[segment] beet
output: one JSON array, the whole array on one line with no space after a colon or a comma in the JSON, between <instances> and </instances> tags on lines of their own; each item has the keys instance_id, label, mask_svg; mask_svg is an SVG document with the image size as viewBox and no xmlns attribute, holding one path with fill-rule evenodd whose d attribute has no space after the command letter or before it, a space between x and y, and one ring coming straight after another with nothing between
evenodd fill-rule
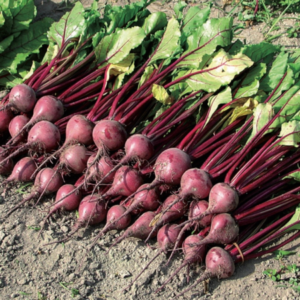
<instances>
[{"instance_id":1,"label":"beet","mask_svg":"<svg viewBox=\"0 0 300 300\"><path fill-rule=\"evenodd\" d=\"M204 261L205 251L205 245L202 245L194 247L190 246L192 244L198 244L203 238L202 236L192 235L186 238L183 243L183 250L185 257L183 262L182 263L174 272L162 285L159 289L156 290L156 294L157 293L163 289L172 279L172 278L178 274L180 270L186 266L188 266L188 267L192 264L197 263L201 263ZM186 281L189 281L189 277L188 280Z\"/></svg>"},{"instance_id":2,"label":"beet","mask_svg":"<svg viewBox=\"0 0 300 300\"><path fill-rule=\"evenodd\" d=\"M206 269L197 281L191 286L176 296L177 298L190 290L201 282L208 279L215 277L222 279L227 278L233 275L235 268L234 262L232 258L228 252L223 249L219 247L213 247L207 253L205 261L206 265Z\"/></svg>"}]
</instances>

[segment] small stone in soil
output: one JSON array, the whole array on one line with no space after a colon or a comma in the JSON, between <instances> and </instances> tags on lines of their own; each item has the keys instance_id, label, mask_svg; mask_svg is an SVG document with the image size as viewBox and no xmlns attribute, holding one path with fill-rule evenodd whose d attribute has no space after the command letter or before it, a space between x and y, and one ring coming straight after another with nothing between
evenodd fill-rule
<instances>
[{"instance_id":1,"label":"small stone in soil","mask_svg":"<svg viewBox=\"0 0 300 300\"><path fill-rule=\"evenodd\" d=\"M2 241L6 235L3 231L0 231L0 242L2 242Z\"/></svg>"},{"instance_id":2,"label":"small stone in soil","mask_svg":"<svg viewBox=\"0 0 300 300\"><path fill-rule=\"evenodd\" d=\"M119 272L120 276L123 278L130 277L131 275L131 273L130 272L126 270L123 270Z\"/></svg>"}]
</instances>

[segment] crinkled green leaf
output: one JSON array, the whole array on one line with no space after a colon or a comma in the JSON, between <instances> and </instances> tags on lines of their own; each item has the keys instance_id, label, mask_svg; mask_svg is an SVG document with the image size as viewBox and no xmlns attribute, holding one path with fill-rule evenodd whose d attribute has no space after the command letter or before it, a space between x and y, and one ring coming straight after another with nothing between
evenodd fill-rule
<instances>
[{"instance_id":1,"label":"crinkled green leaf","mask_svg":"<svg viewBox=\"0 0 300 300\"><path fill-rule=\"evenodd\" d=\"M209 56L214 53L218 46L223 47L227 46L231 43L232 35L232 22L233 22L231 18L221 18L217 19L211 19L197 29L194 30L193 34L188 37L187 41L188 45L188 49L181 56L186 56L177 66L192 68L198 68L203 66L203 59L205 56Z\"/></svg>"},{"instance_id":2,"label":"crinkled green leaf","mask_svg":"<svg viewBox=\"0 0 300 300\"><path fill-rule=\"evenodd\" d=\"M228 85L223 91L213 96L208 99L209 110L205 125L204 126L208 123L212 116L219 106L220 104L224 104L228 103L232 101L232 94L231 89Z\"/></svg>"},{"instance_id":3,"label":"crinkled green leaf","mask_svg":"<svg viewBox=\"0 0 300 300\"><path fill-rule=\"evenodd\" d=\"M183 33L187 36L189 36L195 30L196 30L206 22L209 16L210 12L210 7L202 8L195 6L191 6L184 17L181 28Z\"/></svg>"},{"instance_id":4,"label":"crinkled green leaf","mask_svg":"<svg viewBox=\"0 0 300 300\"><path fill-rule=\"evenodd\" d=\"M279 143L280 145L284 145L298 147L298 145L300 142L300 122L296 120L291 120L293 121L287 122L282 124L281 129L281 133L280 131L279 137L284 137Z\"/></svg>"},{"instance_id":5,"label":"crinkled green leaf","mask_svg":"<svg viewBox=\"0 0 300 300\"><path fill-rule=\"evenodd\" d=\"M119 30L119 31L103 38L99 44L95 49L95 53L97 60L99 63L107 61L115 64L123 60L129 53L133 49L139 46L143 40L145 36L144 30L139 27L134 27L127 29Z\"/></svg>"},{"instance_id":6,"label":"crinkled green leaf","mask_svg":"<svg viewBox=\"0 0 300 300\"><path fill-rule=\"evenodd\" d=\"M227 52L232 55L233 55L237 54L241 52L244 46L244 45L240 40L236 40L236 41L232 43L227 47L226 48L226 52Z\"/></svg>"},{"instance_id":7,"label":"crinkled green leaf","mask_svg":"<svg viewBox=\"0 0 300 300\"><path fill-rule=\"evenodd\" d=\"M5 52L1 54L0 59L0 70L8 70L10 73L15 74L17 73L17 67L27 59L31 54L35 53L39 53L39 50L42 45L48 44L48 41L46 33L52 23L52 19L48 18L43 19L30 25L29 29L25 31L19 36L15 38L9 47Z\"/></svg>"},{"instance_id":8,"label":"crinkled green leaf","mask_svg":"<svg viewBox=\"0 0 300 300\"><path fill-rule=\"evenodd\" d=\"M170 97L168 93L163 86L155 84L153 84L152 89L152 91L153 97L164 105L168 105L172 104L172 97Z\"/></svg>"},{"instance_id":9,"label":"crinkled green leaf","mask_svg":"<svg viewBox=\"0 0 300 300\"><path fill-rule=\"evenodd\" d=\"M189 78L187 81L190 86L193 90L203 90L209 92L213 92L217 90L222 86L229 84L233 79L237 75L247 68L251 66L253 63L248 57L242 54L238 54L234 56L232 56L227 53L221 48L216 55L212 59L210 63L207 68L203 69L200 74L195 75ZM191 73L195 70L187 72L187 74Z\"/></svg>"},{"instance_id":10,"label":"crinkled green leaf","mask_svg":"<svg viewBox=\"0 0 300 300\"><path fill-rule=\"evenodd\" d=\"M31 67L29 71L27 70L28 69L24 70L24 75L20 73L20 74L23 78L23 80L29 79L33 74L41 65L39 62L33 61L32 60L32 64Z\"/></svg>"},{"instance_id":11,"label":"crinkled green leaf","mask_svg":"<svg viewBox=\"0 0 300 300\"><path fill-rule=\"evenodd\" d=\"M274 115L274 111L272 105L269 103L261 103L254 109L253 118L253 126L251 134L248 140L248 143L252 138L252 137L270 121Z\"/></svg>"},{"instance_id":12,"label":"crinkled green leaf","mask_svg":"<svg viewBox=\"0 0 300 300\"><path fill-rule=\"evenodd\" d=\"M2 11L0 11L0 28L4 26L5 22L5 18Z\"/></svg>"},{"instance_id":13,"label":"crinkled green leaf","mask_svg":"<svg viewBox=\"0 0 300 300\"><path fill-rule=\"evenodd\" d=\"M97 46L105 35L105 32L104 27L103 29L94 35L92 39L92 44L95 49Z\"/></svg>"},{"instance_id":14,"label":"crinkled green leaf","mask_svg":"<svg viewBox=\"0 0 300 300\"><path fill-rule=\"evenodd\" d=\"M61 48L64 43L68 40L75 38L79 38L82 33L84 32L86 24L84 16L84 7L80 2L76 2L75 6L73 8L70 12L65 13L58 22L53 23L48 33L48 37L50 41L55 42Z\"/></svg>"},{"instance_id":15,"label":"crinkled green leaf","mask_svg":"<svg viewBox=\"0 0 300 300\"><path fill-rule=\"evenodd\" d=\"M11 33L13 33L24 30L29 28L29 26L33 19L36 15L36 8L33 0L17 0L16 3L13 8L10 8L13 18L13 24L11 29Z\"/></svg>"},{"instance_id":16,"label":"crinkled green leaf","mask_svg":"<svg viewBox=\"0 0 300 300\"><path fill-rule=\"evenodd\" d=\"M139 11L144 9L148 5L147 1L141 1L139 2L131 3L131 4L123 6L116 6L106 5L105 7L104 14L106 19L110 20L109 25L107 29L107 34L111 34L116 28L121 28L129 22Z\"/></svg>"},{"instance_id":17,"label":"crinkled green leaf","mask_svg":"<svg viewBox=\"0 0 300 300\"><path fill-rule=\"evenodd\" d=\"M287 69L288 58L288 54L286 53L281 52L274 61L271 67L268 71L266 75L261 81L260 85L262 90L269 92L273 90L277 85L280 81L284 75Z\"/></svg>"},{"instance_id":18,"label":"crinkled green leaf","mask_svg":"<svg viewBox=\"0 0 300 300\"><path fill-rule=\"evenodd\" d=\"M155 61L168 58L172 56L173 52L175 51L178 46L178 44L181 33L179 29L179 25L178 21L173 18L171 18L168 23L167 27L162 38L158 47L150 61L148 65L153 64Z\"/></svg>"},{"instance_id":19,"label":"crinkled green leaf","mask_svg":"<svg viewBox=\"0 0 300 300\"><path fill-rule=\"evenodd\" d=\"M11 34L11 30L13 25L13 16L10 10L11 9L2 9L1 6L2 3L0 3L0 10L5 20L4 24L1 28L0 33L0 40L4 39L5 38Z\"/></svg>"},{"instance_id":20,"label":"crinkled green leaf","mask_svg":"<svg viewBox=\"0 0 300 300\"><path fill-rule=\"evenodd\" d=\"M272 102L276 100L279 96L281 96L283 92L289 89L295 82L294 74L289 65L287 68L286 74L284 78L280 84L276 89L276 90L273 95L269 101Z\"/></svg>"},{"instance_id":21,"label":"crinkled green leaf","mask_svg":"<svg viewBox=\"0 0 300 300\"><path fill-rule=\"evenodd\" d=\"M259 63L249 70L242 82L238 83L239 88L238 89L235 94L235 98L250 97L256 94L259 88L259 81L266 73L266 65L263 63Z\"/></svg>"},{"instance_id":22,"label":"crinkled green leaf","mask_svg":"<svg viewBox=\"0 0 300 300\"><path fill-rule=\"evenodd\" d=\"M146 10L141 10L143 11L140 11L126 24L125 28L128 28L136 26L141 27L143 24L146 18L151 15L150 11Z\"/></svg>"},{"instance_id":23,"label":"crinkled green leaf","mask_svg":"<svg viewBox=\"0 0 300 300\"><path fill-rule=\"evenodd\" d=\"M162 29L166 26L168 22L166 16L166 14L162 12L157 12L153 13L146 18L143 25L142 24L142 29L143 29L146 35L147 35L156 31Z\"/></svg>"},{"instance_id":24,"label":"crinkled green leaf","mask_svg":"<svg viewBox=\"0 0 300 300\"><path fill-rule=\"evenodd\" d=\"M287 122L292 119L295 114L300 110L300 82L298 82L293 86L277 101L273 104L275 114L276 113L280 111L281 109L280 116L272 123L271 127L274 128L280 128L281 124L285 122Z\"/></svg>"},{"instance_id":25,"label":"crinkled green leaf","mask_svg":"<svg viewBox=\"0 0 300 300\"><path fill-rule=\"evenodd\" d=\"M185 95L192 92L193 91L186 81L182 81L169 87L169 90L171 94L175 99L179 99L183 97ZM185 72L183 71L179 71L176 78L173 79L177 79L185 75Z\"/></svg>"},{"instance_id":26,"label":"crinkled green leaf","mask_svg":"<svg viewBox=\"0 0 300 300\"><path fill-rule=\"evenodd\" d=\"M11 35L1 41L0 44L0 53L4 52L10 45L14 39L14 35Z\"/></svg>"},{"instance_id":27,"label":"crinkled green leaf","mask_svg":"<svg viewBox=\"0 0 300 300\"><path fill-rule=\"evenodd\" d=\"M289 62L289 66L293 72L293 74L294 78L298 78L300 74L300 67L299 60L298 62L290 63Z\"/></svg>"},{"instance_id":28,"label":"crinkled green leaf","mask_svg":"<svg viewBox=\"0 0 300 300\"><path fill-rule=\"evenodd\" d=\"M251 45L247 45L244 47L242 52L249 57L252 61L257 62L271 54L275 55L278 51L279 51L280 47L266 42L260 42L262 43Z\"/></svg>"},{"instance_id":29,"label":"crinkled green leaf","mask_svg":"<svg viewBox=\"0 0 300 300\"><path fill-rule=\"evenodd\" d=\"M5 71L0 73L0 86L4 86L8 88L11 88L18 84L21 84L23 82L22 78L21 78L17 75L12 75Z\"/></svg>"},{"instance_id":30,"label":"crinkled green leaf","mask_svg":"<svg viewBox=\"0 0 300 300\"><path fill-rule=\"evenodd\" d=\"M183 1L179 1L174 4L174 8L173 8L175 13L176 19L180 21L183 17L183 11L184 9L187 5L187 3Z\"/></svg>"}]
</instances>

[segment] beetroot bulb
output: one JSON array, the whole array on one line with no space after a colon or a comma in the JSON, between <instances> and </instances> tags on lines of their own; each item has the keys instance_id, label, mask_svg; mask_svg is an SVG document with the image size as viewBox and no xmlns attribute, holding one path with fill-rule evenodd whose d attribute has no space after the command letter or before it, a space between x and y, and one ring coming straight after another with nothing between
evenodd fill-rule
<instances>
[{"instance_id":1,"label":"beetroot bulb","mask_svg":"<svg viewBox=\"0 0 300 300\"><path fill-rule=\"evenodd\" d=\"M5 181L4 184L6 184L10 182L27 182L31 181L31 177L33 173L36 169L37 165L34 159L30 157L24 157L18 161L15 165L11 174Z\"/></svg>"},{"instance_id":2,"label":"beetroot bulb","mask_svg":"<svg viewBox=\"0 0 300 300\"><path fill-rule=\"evenodd\" d=\"M103 182L114 173L115 173L117 169L126 164L132 161L144 162L152 158L155 153L154 146L150 139L146 136L141 134L134 134L127 139L125 143L124 149L126 154L125 155L120 161L119 163L115 165L112 169L105 174L98 184L100 184Z\"/></svg>"},{"instance_id":3,"label":"beetroot bulb","mask_svg":"<svg viewBox=\"0 0 300 300\"><path fill-rule=\"evenodd\" d=\"M176 224L166 224L158 230L157 237L158 247L159 251L157 253L141 271L131 282L124 290L128 290L132 285L142 274L158 256L162 254L162 253L167 254L167 252L173 248L176 241L178 237L179 231L176 227Z\"/></svg>"},{"instance_id":4,"label":"beetroot bulb","mask_svg":"<svg viewBox=\"0 0 300 300\"><path fill-rule=\"evenodd\" d=\"M188 223L201 220L203 218L208 215L231 212L238 206L239 202L239 198L238 193L227 184L225 183L216 183L212 188L209 194L209 201L208 199L209 205L207 210L200 215L193 218L179 225L183 227Z\"/></svg>"},{"instance_id":5,"label":"beetroot bulb","mask_svg":"<svg viewBox=\"0 0 300 300\"><path fill-rule=\"evenodd\" d=\"M110 188L101 196L101 199L108 199L112 197L123 196L127 197L138 190L138 188L142 185L143 181L142 177L138 171L128 166L123 166L117 170L112 184Z\"/></svg>"},{"instance_id":6,"label":"beetroot bulb","mask_svg":"<svg viewBox=\"0 0 300 300\"><path fill-rule=\"evenodd\" d=\"M94 239L92 243L88 248L85 255L82 260L82 261L79 266L79 270L80 269L84 259L96 244L100 237L112 230L121 230L125 229L130 225L131 221L131 216L130 214L123 217L122 216L126 210L122 205L114 205L108 210L106 218L106 224L104 227L97 235Z\"/></svg>"},{"instance_id":7,"label":"beetroot bulb","mask_svg":"<svg viewBox=\"0 0 300 300\"><path fill-rule=\"evenodd\" d=\"M15 145L25 141L27 137L26 136L24 132L22 133L20 133L23 127L28 123L29 119L26 115L18 115L14 117L9 124L9 132L11 136L11 137L15 139L14 142Z\"/></svg>"},{"instance_id":8,"label":"beetroot bulb","mask_svg":"<svg viewBox=\"0 0 300 300\"><path fill-rule=\"evenodd\" d=\"M153 211L157 209L159 205L160 197L160 195L157 188L156 188L149 190L145 190L145 188L150 184L143 184L138 188L137 192L134 197L133 200L125 210L122 215L120 215L118 219L114 222L118 222L121 218L123 218L126 216L130 216L132 213L136 214L135 210L139 213L147 211Z\"/></svg>"},{"instance_id":9,"label":"beetroot bulb","mask_svg":"<svg viewBox=\"0 0 300 300\"><path fill-rule=\"evenodd\" d=\"M9 126L9 122L10 123L14 116L10 109L2 109L2 105L0 103L0 135L6 132Z\"/></svg>"},{"instance_id":10,"label":"beetroot bulb","mask_svg":"<svg viewBox=\"0 0 300 300\"><path fill-rule=\"evenodd\" d=\"M187 209L187 205L186 202L182 201L175 201L178 197L178 195L169 195L163 203L162 207L162 211L164 211L166 207L169 207L171 203L176 202L175 204L170 207L168 211L163 214L160 213L155 215L155 216L150 224L151 227L152 225L152 229L148 237L145 241L146 243L153 233L154 232L158 230L158 228L167 223L178 220L179 219L185 215Z\"/></svg>"},{"instance_id":11,"label":"beetroot bulb","mask_svg":"<svg viewBox=\"0 0 300 300\"><path fill-rule=\"evenodd\" d=\"M76 187L73 186L75 185L69 184L65 184L60 187L57 192L54 205L47 215L43 220L41 228L39 232L39 237L42 232L45 224L48 219L49 219L51 215L59 210L71 211L76 210L79 206L82 196L80 192L75 193L67 197L62 201L61 200L62 196L63 197Z\"/></svg>"},{"instance_id":12,"label":"beetroot bulb","mask_svg":"<svg viewBox=\"0 0 300 300\"><path fill-rule=\"evenodd\" d=\"M148 186L145 190L149 190L159 186L164 185L169 188L180 184L181 178L185 171L191 167L191 159L189 155L183 151L177 148L170 148L163 151L157 158L154 167L154 171L155 177L154 181L150 184ZM127 200L135 196L135 192L129 196Z\"/></svg>"},{"instance_id":13,"label":"beetroot bulb","mask_svg":"<svg viewBox=\"0 0 300 300\"><path fill-rule=\"evenodd\" d=\"M87 163L87 169L85 179L72 190L61 199L62 200L66 197L80 190L84 187L86 190L88 184L93 181L95 182L101 179L103 173L108 172L113 168L113 163L109 156L105 156L101 157L98 163L93 165L91 165L93 162L96 155L95 153L88 158ZM114 178L115 173L112 173L109 177L108 176L104 182L104 184L106 184L112 182Z\"/></svg>"},{"instance_id":14,"label":"beetroot bulb","mask_svg":"<svg viewBox=\"0 0 300 300\"><path fill-rule=\"evenodd\" d=\"M151 231L150 223L154 217L155 216L155 212L145 212L128 228L125 231L122 235L118 237L108 250L109 251L114 246L119 243L126 238L131 237L142 239L142 240L147 238ZM151 234L151 238L155 236L157 232L157 230Z\"/></svg>"},{"instance_id":15,"label":"beetroot bulb","mask_svg":"<svg viewBox=\"0 0 300 300\"><path fill-rule=\"evenodd\" d=\"M219 247L213 247L207 252L205 260L206 268L204 272L200 277L193 285L186 289L174 298L177 298L190 290L201 282L211 278L216 277L219 279L223 279L231 277L235 271L235 267L233 259L227 251Z\"/></svg>"},{"instance_id":16,"label":"beetroot bulb","mask_svg":"<svg viewBox=\"0 0 300 300\"><path fill-rule=\"evenodd\" d=\"M13 109L17 111L18 112L22 112L27 113L32 111L35 105L36 101L36 96L35 92L32 88L25 84L19 84L12 88L12 89L9 94L9 97L8 104L0 108L0 110L7 109Z\"/></svg>"},{"instance_id":17,"label":"beetroot bulb","mask_svg":"<svg viewBox=\"0 0 300 300\"><path fill-rule=\"evenodd\" d=\"M1 164L0 165L0 175L6 175L10 174L14 166L13 160L11 159L7 159L5 163ZM0 162L6 158L5 153L5 149L1 147L0 148Z\"/></svg>"},{"instance_id":18,"label":"beetroot bulb","mask_svg":"<svg viewBox=\"0 0 300 300\"><path fill-rule=\"evenodd\" d=\"M229 244L235 241L237 238L239 234L239 228L236 222L230 214L224 213L220 213L222 214L215 215L212 219L209 233L208 234L201 242L197 243L197 246L205 244Z\"/></svg>"},{"instance_id":19,"label":"beetroot bulb","mask_svg":"<svg viewBox=\"0 0 300 300\"><path fill-rule=\"evenodd\" d=\"M186 231L192 229L190 228L194 227L194 230L198 230L200 228L204 228L210 225L212 219L212 215L207 215L207 216L198 221L190 222L192 223L187 223L181 230L178 236L178 240L175 244L170 256L169 257L167 264L169 263L175 251L178 247L178 244ZM198 216L199 215L203 214L204 211L206 211L209 205L207 201L203 200L193 200L190 205L189 210L188 219L192 219Z\"/></svg>"},{"instance_id":20,"label":"beetroot bulb","mask_svg":"<svg viewBox=\"0 0 300 300\"><path fill-rule=\"evenodd\" d=\"M91 165L94 165L98 160L101 155L107 155L107 154L118 150L122 148L125 144L126 140L128 136L127 132L124 126L120 123L116 121L112 120L100 120L96 125L93 130L92 134L94 143L98 149L97 155L96 155L94 160Z\"/></svg>"},{"instance_id":21,"label":"beetroot bulb","mask_svg":"<svg viewBox=\"0 0 300 300\"><path fill-rule=\"evenodd\" d=\"M15 151L4 159L5 160L0 161L0 166L5 163L5 161L16 156L17 155L26 150L29 149L39 152L44 152L48 153L55 149L58 145L60 141L61 137L60 133L57 127L53 124L47 121L40 121L33 126L29 131L27 139L27 143L21 146Z\"/></svg>"},{"instance_id":22,"label":"beetroot bulb","mask_svg":"<svg viewBox=\"0 0 300 300\"><path fill-rule=\"evenodd\" d=\"M184 172L181 178L180 183L180 190L178 196L174 201L174 202L169 204L169 206L165 207L161 214L163 215L176 203L180 201L184 202L189 199L203 199L207 198L209 194L212 187L212 183L208 174L208 173L203 170L196 168L191 168Z\"/></svg>"},{"instance_id":23,"label":"beetroot bulb","mask_svg":"<svg viewBox=\"0 0 300 300\"><path fill-rule=\"evenodd\" d=\"M35 179L33 188L32 189L30 194L26 197L17 205L12 208L4 217L5 218L11 214L14 211L25 203L33 199L37 198L42 194L48 195L52 193L57 192L60 187L61 187L63 183L63 179L59 173L56 173L54 177L53 175L55 172L53 169L49 168L45 168L41 170L40 170Z\"/></svg>"},{"instance_id":24,"label":"beetroot bulb","mask_svg":"<svg viewBox=\"0 0 300 300\"><path fill-rule=\"evenodd\" d=\"M186 266L190 267L191 264L200 263L202 263L204 260L206 249L205 245L202 245L194 247L190 246L192 244L196 244L202 240L204 238L201 236L195 235L191 235L186 238L183 243L183 250L185 258L184 259L182 263L174 272L162 285L159 289L156 290L156 294L157 293L163 289L180 271L180 270ZM189 277L188 276L187 281L189 281Z\"/></svg>"},{"instance_id":25,"label":"beetroot bulb","mask_svg":"<svg viewBox=\"0 0 300 300\"><path fill-rule=\"evenodd\" d=\"M80 203L78 211L79 216L70 233L64 238L60 240L45 244L44 246L68 241L79 229L85 226L90 225L94 225L99 224L104 221L106 216L107 212L106 204L102 201L96 201L100 196L96 194L94 195L89 195L84 197Z\"/></svg>"},{"instance_id":26,"label":"beetroot bulb","mask_svg":"<svg viewBox=\"0 0 300 300\"><path fill-rule=\"evenodd\" d=\"M41 168L52 159L57 157L69 146L75 144L81 144L87 146L91 145L93 143L92 136L92 132L95 125L83 115L73 115L67 123L66 128L66 134L65 132L66 137L63 145L49 157L43 161L41 165L38 167L38 171Z\"/></svg>"},{"instance_id":27,"label":"beetroot bulb","mask_svg":"<svg viewBox=\"0 0 300 300\"><path fill-rule=\"evenodd\" d=\"M44 96L39 99L35 105L33 110L33 114L30 120L22 128L17 135L16 135L10 139L7 143L9 145L15 145L16 143L16 138L28 131L33 125L40 121L44 120L53 123L62 118L64 114L64 110L62 102L54 97L55 96Z\"/></svg>"}]
</instances>

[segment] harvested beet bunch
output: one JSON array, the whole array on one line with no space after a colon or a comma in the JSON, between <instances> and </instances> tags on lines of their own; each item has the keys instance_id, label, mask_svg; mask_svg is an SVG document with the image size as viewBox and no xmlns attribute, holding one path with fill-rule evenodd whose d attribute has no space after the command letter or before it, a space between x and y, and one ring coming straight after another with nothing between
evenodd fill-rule
<instances>
[{"instance_id":1,"label":"harvested beet bunch","mask_svg":"<svg viewBox=\"0 0 300 300\"><path fill-rule=\"evenodd\" d=\"M78 218L70 233L43 246L69 241L80 230L92 224L98 231L88 247L85 255L90 254L100 239L110 232L124 230L107 248L107 252L126 238L133 237L146 241L157 238L158 252L123 288L128 291L155 259L164 253L167 269L175 253L183 252L184 258L173 273L168 275L156 292L161 292L183 268L196 264L205 264L205 270L195 279L191 280L188 271L187 282L192 284L180 293L178 297L209 278L229 278L235 271L235 264L276 250L300 235L297 229L300 197L298 184L300 155L299 148L299 57L267 43L260 45L245 45L239 41L232 42L233 30L231 18L209 18L210 9L193 6L184 15L182 6L170 21L162 12L151 13L146 7L150 3L143 1L124 6L124 18L120 18L121 8L106 7L101 17L95 4L86 11L79 1L60 21L52 24L48 32L49 46L42 64L22 83L13 87L8 96L2 99L0 109L0 174L6 176L6 191L13 182L34 182L31 193L8 211L1 211L1 218L7 217L24 204L33 200L38 204L44 195L56 194L55 201L49 206L38 237L57 212L78 210ZM287 239L285 234L293 230L297 231ZM269 249L270 242L275 244Z\"/></svg>"}]
</instances>

